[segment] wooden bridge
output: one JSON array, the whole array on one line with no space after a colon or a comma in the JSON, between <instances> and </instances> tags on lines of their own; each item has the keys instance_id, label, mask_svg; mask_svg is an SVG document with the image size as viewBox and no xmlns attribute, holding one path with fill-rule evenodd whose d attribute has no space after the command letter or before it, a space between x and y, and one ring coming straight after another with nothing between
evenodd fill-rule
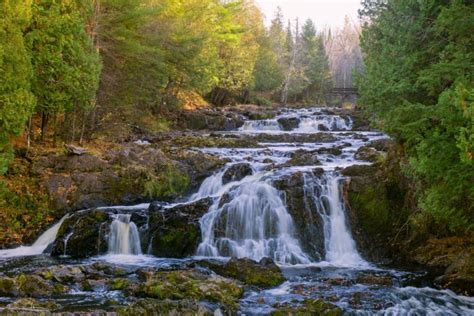
<instances>
[{"instance_id":1,"label":"wooden bridge","mask_svg":"<svg viewBox=\"0 0 474 316\"><path fill-rule=\"evenodd\" d=\"M349 103L353 105L354 107L357 103L357 100L358 92L356 88L352 87L347 88L341 87L333 87L327 95L328 103L331 103L335 105L341 105Z\"/></svg>"}]
</instances>

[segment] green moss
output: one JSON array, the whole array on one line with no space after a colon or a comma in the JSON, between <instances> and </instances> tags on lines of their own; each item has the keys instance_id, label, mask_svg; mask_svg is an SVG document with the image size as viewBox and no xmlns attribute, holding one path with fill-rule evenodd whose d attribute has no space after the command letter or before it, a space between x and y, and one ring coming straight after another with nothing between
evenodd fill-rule
<instances>
[{"instance_id":1,"label":"green moss","mask_svg":"<svg viewBox=\"0 0 474 316\"><path fill-rule=\"evenodd\" d=\"M144 284L143 284L133 293L138 296L162 299L180 300L186 298L198 300L207 300L220 303L234 310L238 307L238 300L242 297L244 290L234 282L230 280L217 277L210 277L195 270L181 271L158 272Z\"/></svg>"},{"instance_id":2,"label":"green moss","mask_svg":"<svg viewBox=\"0 0 474 316\"><path fill-rule=\"evenodd\" d=\"M187 189L190 181L188 175L180 170L175 166L170 164L166 164L157 170L156 175L148 174L147 177L143 182L143 187L145 195L150 198L156 198L174 196L179 196L184 193Z\"/></svg>"},{"instance_id":3,"label":"green moss","mask_svg":"<svg viewBox=\"0 0 474 316\"><path fill-rule=\"evenodd\" d=\"M280 308L276 310L271 313L272 316L281 316L285 315L302 316L311 315L338 316L342 315L342 310L336 306L332 304L328 303L321 299L305 299L300 306L291 306Z\"/></svg>"},{"instance_id":4,"label":"green moss","mask_svg":"<svg viewBox=\"0 0 474 316\"><path fill-rule=\"evenodd\" d=\"M13 296L14 293L16 289L14 280L9 278L4 278L0 279L0 296Z\"/></svg>"},{"instance_id":5,"label":"green moss","mask_svg":"<svg viewBox=\"0 0 474 316\"><path fill-rule=\"evenodd\" d=\"M123 290L128 287L128 286L130 282L128 279L123 278L120 278L112 280L109 283L109 288L112 290Z\"/></svg>"},{"instance_id":6,"label":"green moss","mask_svg":"<svg viewBox=\"0 0 474 316\"><path fill-rule=\"evenodd\" d=\"M391 205L387 197L385 186L373 186L366 188L362 191L350 194L350 205L358 211L360 224L362 229L368 232L374 231L374 233L381 231L381 227L390 227L391 218L390 209Z\"/></svg>"},{"instance_id":7,"label":"green moss","mask_svg":"<svg viewBox=\"0 0 474 316\"><path fill-rule=\"evenodd\" d=\"M54 293L57 294L64 294L67 290L67 288L63 285L59 283L55 283L57 284L54 284Z\"/></svg>"}]
</instances>

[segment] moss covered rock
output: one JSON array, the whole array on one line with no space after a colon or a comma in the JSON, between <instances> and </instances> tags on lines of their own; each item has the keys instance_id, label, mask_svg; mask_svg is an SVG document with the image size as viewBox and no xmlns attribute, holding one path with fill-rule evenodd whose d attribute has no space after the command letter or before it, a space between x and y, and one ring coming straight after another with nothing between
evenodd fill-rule
<instances>
[{"instance_id":1,"label":"moss covered rock","mask_svg":"<svg viewBox=\"0 0 474 316\"><path fill-rule=\"evenodd\" d=\"M321 299L306 299L298 306L285 306L277 307L277 309L270 314L273 316L286 316L290 315L293 316L314 315L337 316L342 315L342 310L336 306L332 304L328 303Z\"/></svg>"},{"instance_id":2,"label":"moss covered rock","mask_svg":"<svg viewBox=\"0 0 474 316\"><path fill-rule=\"evenodd\" d=\"M52 255L55 256L67 255L79 258L90 257L107 252L107 243L106 236L109 228L110 220L109 216L104 210L92 210L88 211L78 212L64 221L59 230L55 241L52 248Z\"/></svg>"},{"instance_id":3,"label":"moss covered rock","mask_svg":"<svg viewBox=\"0 0 474 316\"><path fill-rule=\"evenodd\" d=\"M136 315L174 315L197 316L209 316L214 315L213 311L209 309L202 304L193 300L183 300L175 301L166 299L164 300L152 299L142 299L134 303L127 307L117 309L117 314L121 316Z\"/></svg>"},{"instance_id":4,"label":"moss covered rock","mask_svg":"<svg viewBox=\"0 0 474 316\"><path fill-rule=\"evenodd\" d=\"M264 258L259 262L244 258L241 259L233 258L224 265L205 261L200 263L205 266L206 266L222 276L233 278L243 282L243 283L264 288L276 287L286 280L278 266L269 258Z\"/></svg>"},{"instance_id":5,"label":"moss covered rock","mask_svg":"<svg viewBox=\"0 0 474 316\"><path fill-rule=\"evenodd\" d=\"M15 279L7 277L0 277L0 297L13 297L18 295L18 288L16 284L15 283Z\"/></svg>"},{"instance_id":6,"label":"moss covered rock","mask_svg":"<svg viewBox=\"0 0 474 316\"><path fill-rule=\"evenodd\" d=\"M19 295L23 297L31 297L35 298L42 297L50 297L55 291L54 286L50 284L50 283L39 276L35 275L29 275L24 274L17 276L15 282L17 286L19 291Z\"/></svg>"},{"instance_id":7,"label":"moss covered rock","mask_svg":"<svg viewBox=\"0 0 474 316\"><path fill-rule=\"evenodd\" d=\"M150 204L149 235L149 244L148 248L153 255L163 257L183 258L194 254L201 239L201 233L199 221L202 216L206 213L214 201L210 198L206 198L201 200L191 203L177 205L171 208L166 208L156 203Z\"/></svg>"},{"instance_id":8,"label":"moss covered rock","mask_svg":"<svg viewBox=\"0 0 474 316\"><path fill-rule=\"evenodd\" d=\"M164 300L164 299L179 300L186 299L205 300L219 303L235 311L238 307L238 303L244 292L244 288L235 281L218 276L206 274L197 270L189 270L187 271L172 271L158 272L147 274L145 282L130 290L134 296L154 298Z\"/></svg>"},{"instance_id":9,"label":"moss covered rock","mask_svg":"<svg viewBox=\"0 0 474 316\"><path fill-rule=\"evenodd\" d=\"M444 274L440 277L436 279L436 283L443 288L448 288L460 294L468 296L474 296L474 247L467 252L461 254L457 258L446 270Z\"/></svg>"}]
</instances>

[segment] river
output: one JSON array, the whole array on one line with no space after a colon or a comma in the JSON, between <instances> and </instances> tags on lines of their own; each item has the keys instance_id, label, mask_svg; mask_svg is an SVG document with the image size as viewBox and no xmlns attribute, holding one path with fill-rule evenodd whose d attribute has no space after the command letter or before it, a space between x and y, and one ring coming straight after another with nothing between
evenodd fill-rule
<instances>
[{"instance_id":1,"label":"river","mask_svg":"<svg viewBox=\"0 0 474 316\"><path fill-rule=\"evenodd\" d=\"M80 260L63 257L55 258L43 253L55 239L63 219L40 237L32 246L0 251L0 269L2 273L24 271L55 264L75 265L102 262L128 269L153 266L166 268L186 264L192 261L210 258L226 261L229 257L248 258L258 261L269 256L280 266L287 280L280 286L270 289L247 288L240 302L240 313L247 315L269 315L277 306L295 304L309 298L321 298L338 306L348 315L474 315L474 299L457 295L450 291L431 288L425 281L425 272L412 272L383 268L365 260L359 252L348 220L342 190L345 179L341 174L342 169L352 165L370 163L353 158L360 147L388 136L376 131L352 131L353 123L350 117L336 114L323 108L284 109L273 119L247 121L239 130L218 133L219 137L245 136L259 139L259 147L247 148L193 148L229 160L225 167L205 180L198 191L179 203L191 203L210 196L213 201L205 215L200 218L201 238L194 256L182 259L158 258L149 254L146 245L140 245L140 234L148 228L132 222L130 213L148 211L148 204L126 207L108 207L117 210L110 225L107 254ZM57 298L66 310L100 306L107 298L127 302L127 297L116 291L107 290L87 292L72 288L70 292ZM303 179L302 190L308 227L314 221L313 230L305 232L299 220L287 205L287 198L277 184L297 174ZM295 153L317 153L317 158L295 160ZM4 297L0 301L7 305L12 299ZM367 276L371 277L376 282L367 282ZM177 204L168 204L169 209ZM318 134L319 138L310 137ZM64 242L67 248L67 237Z\"/></svg>"}]
</instances>

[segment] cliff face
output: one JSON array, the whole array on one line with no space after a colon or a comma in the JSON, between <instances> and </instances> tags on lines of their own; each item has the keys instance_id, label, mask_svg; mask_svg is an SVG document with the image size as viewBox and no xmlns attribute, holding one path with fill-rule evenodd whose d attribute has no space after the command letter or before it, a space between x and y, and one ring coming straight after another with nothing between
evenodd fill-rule
<instances>
[{"instance_id":1,"label":"cliff face","mask_svg":"<svg viewBox=\"0 0 474 316\"><path fill-rule=\"evenodd\" d=\"M434 283L439 287L448 288L465 295L473 295L472 289L474 288L472 267L474 266L474 238L470 234L458 236L439 236L433 227L427 227L424 221L422 225L417 220L417 212L415 200L415 184L405 177L401 171L401 167L403 163L403 155L393 143L387 142L384 150L387 157L371 166L353 166L345 169L341 172L347 177L345 192L349 221L352 228L353 236L357 243L359 250L365 258L373 262L386 265L426 269L435 278Z\"/></svg>"}]
</instances>

